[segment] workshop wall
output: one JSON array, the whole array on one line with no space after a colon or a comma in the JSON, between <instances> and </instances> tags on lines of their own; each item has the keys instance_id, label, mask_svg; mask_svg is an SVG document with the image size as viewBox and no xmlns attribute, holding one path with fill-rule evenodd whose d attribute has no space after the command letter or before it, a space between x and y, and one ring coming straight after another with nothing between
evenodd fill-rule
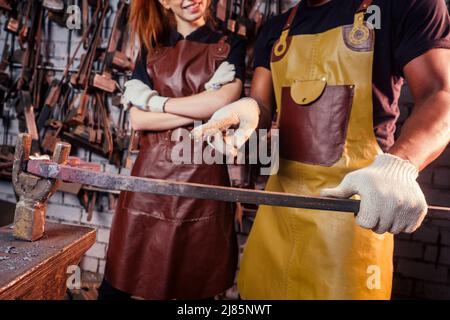
<instances>
[{"instance_id":1,"label":"workshop wall","mask_svg":"<svg viewBox=\"0 0 450 320\"><path fill-rule=\"evenodd\" d=\"M81 267L85 271L100 274L104 273L106 250L109 237L109 229L112 221L113 211L109 209L109 198L107 193L100 193L91 221L87 221L87 212L83 209L77 196L69 193L57 192L50 200L46 219L56 222L89 226L97 229L97 242L85 255L81 263ZM49 41L43 43L42 47L50 58L47 62L53 63L53 67L62 69L67 65L69 31L52 23L45 26L45 34L44 39ZM104 172L128 175L130 171L124 168L120 169L108 163L107 159L79 148L70 154L76 156L86 161L100 163ZM14 146L19 131L18 120L13 118L10 123L10 127L6 136L3 123L0 123L0 141ZM14 204L16 200L11 182L0 180L0 199ZM109 34L118 0L113 0L111 4L113 9L107 21L104 33ZM72 55L81 37L76 32L72 32L71 56ZM117 121L119 114L119 109L111 105L110 109L112 118ZM3 48L6 32L0 30L0 47ZM0 29L3 30L6 18L2 15L0 19ZM13 71L16 77L19 73L20 69L16 66ZM72 68L76 69L80 59L76 59ZM57 71L55 76L59 79L62 75L62 71ZM80 50L79 57L85 52Z\"/></svg>"},{"instance_id":2,"label":"workshop wall","mask_svg":"<svg viewBox=\"0 0 450 320\"><path fill-rule=\"evenodd\" d=\"M395 246L395 271L393 297L397 299L412 298L425 298L450 299L450 218L430 214L419 231L411 235L400 235L396 237ZM86 254L81 263L82 270L102 275L104 271L106 254L113 211L109 209L108 197L105 193L99 199L91 221L87 221L87 213L80 204L77 196L68 193L58 192L50 200L47 215L47 219L63 223L91 226L97 229L97 240L95 244ZM419 180L430 204L445 206L450 206L450 147L448 147L442 156L421 174ZM67 61L67 51L68 31L52 24L48 54L55 67L63 68ZM101 163L103 172L129 174L129 170L123 169L119 170L114 166L109 164L108 160L83 150L78 150L76 154L84 160ZM400 127L411 111L413 104L410 94L406 88L400 104L402 115L399 121ZM13 203L17 202L11 183L6 181L0 181L0 199ZM251 227L254 214L244 216L243 225L239 230L238 235L242 250ZM6 141L9 145L14 145L18 132L18 125L17 120L12 120ZM118 118L118 109L112 105L111 110L113 118ZM0 122L0 139L5 138L5 131L3 126ZM5 32L0 32L0 48L3 47ZM228 297L235 298L238 293L234 290L230 290ZM0 27L2 30L5 22L4 17L0 17ZM77 43L79 37L73 33L72 43ZM57 72L56 77L61 76L62 72Z\"/></svg>"},{"instance_id":3,"label":"workshop wall","mask_svg":"<svg viewBox=\"0 0 450 320\"><path fill-rule=\"evenodd\" d=\"M395 242L394 265L395 269L393 294L394 298L402 299L406 298L429 299L450 299L450 215L436 214L430 213L421 228L412 235L402 234L397 236ZM428 203L434 205L450 207L450 146L448 146L442 155L420 174L418 180L426 196ZM401 126L411 112L414 105L411 94L405 85L400 102L401 115L397 132L401 131Z\"/></svg>"}]
</instances>

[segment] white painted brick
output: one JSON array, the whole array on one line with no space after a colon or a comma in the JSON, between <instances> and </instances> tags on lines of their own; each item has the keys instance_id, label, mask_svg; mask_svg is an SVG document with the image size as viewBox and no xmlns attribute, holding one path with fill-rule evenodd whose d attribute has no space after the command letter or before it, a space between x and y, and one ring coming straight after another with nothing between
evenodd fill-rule
<instances>
[{"instance_id":1,"label":"white painted brick","mask_svg":"<svg viewBox=\"0 0 450 320\"><path fill-rule=\"evenodd\" d=\"M66 205L70 206L79 207L81 208L81 205L79 200L77 196L73 194L68 193L64 193L63 200L63 204Z\"/></svg>"},{"instance_id":2,"label":"white painted brick","mask_svg":"<svg viewBox=\"0 0 450 320\"><path fill-rule=\"evenodd\" d=\"M130 176L131 174L131 169L127 168L121 168L120 171L120 175L126 176Z\"/></svg>"},{"instance_id":3,"label":"white painted brick","mask_svg":"<svg viewBox=\"0 0 450 320\"><path fill-rule=\"evenodd\" d=\"M69 35L69 30L61 27L56 24L52 24L51 41L57 42L61 42L65 44L67 43ZM74 39L75 37L76 33L72 32L73 37L71 38ZM47 36L49 36L48 33Z\"/></svg>"},{"instance_id":4,"label":"white painted brick","mask_svg":"<svg viewBox=\"0 0 450 320\"><path fill-rule=\"evenodd\" d=\"M103 163L103 164L108 162L108 160L104 157L101 156L94 153L92 153L91 158L91 162L102 163Z\"/></svg>"},{"instance_id":5,"label":"white painted brick","mask_svg":"<svg viewBox=\"0 0 450 320\"><path fill-rule=\"evenodd\" d=\"M100 260L99 262L98 273L100 274L104 274L106 262L105 260Z\"/></svg>"},{"instance_id":6,"label":"white painted brick","mask_svg":"<svg viewBox=\"0 0 450 320\"><path fill-rule=\"evenodd\" d=\"M81 223L88 225L100 227L103 227L110 228L112 221L113 214L109 213L94 211L93 214L92 219L91 221L87 221L87 212L83 210L83 211L81 219Z\"/></svg>"},{"instance_id":7,"label":"white painted brick","mask_svg":"<svg viewBox=\"0 0 450 320\"><path fill-rule=\"evenodd\" d=\"M16 203L16 199L14 195L0 193L0 200L6 201L7 202L13 203L15 204Z\"/></svg>"},{"instance_id":8,"label":"white painted brick","mask_svg":"<svg viewBox=\"0 0 450 320\"><path fill-rule=\"evenodd\" d=\"M55 192L57 193L53 194L49 200L49 203L52 204L63 204L63 193L61 192Z\"/></svg>"},{"instance_id":9,"label":"white painted brick","mask_svg":"<svg viewBox=\"0 0 450 320\"><path fill-rule=\"evenodd\" d=\"M10 132L9 134L8 143L10 145L16 145L17 136L18 135Z\"/></svg>"},{"instance_id":10,"label":"white painted brick","mask_svg":"<svg viewBox=\"0 0 450 320\"><path fill-rule=\"evenodd\" d=\"M104 167L104 172L108 173L117 174L118 172L118 168L114 165L109 164L105 164Z\"/></svg>"},{"instance_id":11,"label":"white painted brick","mask_svg":"<svg viewBox=\"0 0 450 320\"><path fill-rule=\"evenodd\" d=\"M67 42L65 41L56 41L52 42L49 42L53 44L52 48L53 50L53 57L52 62L58 67L65 67L65 65L67 61Z\"/></svg>"},{"instance_id":12,"label":"white painted brick","mask_svg":"<svg viewBox=\"0 0 450 320\"><path fill-rule=\"evenodd\" d=\"M0 194L10 195L14 195L14 191L12 183L7 181L0 180Z\"/></svg>"},{"instance_id":13,"label":"white painted brick","mask_svg":"<svg viewBox=\"0 0 450 320\"><path fill-rule=\"evenodd\" d=\"M17 133L19 131L19 127L18 120L16 119L12 119L10 122L9 134L10 133Z\"/></svg>"},{"instance_id":14,"label":"white painted brick","mask_svg":"<svg viewBox=\"0 0 450 320\"><path fill-rule=\"evenodd\" d=\"M86 257L85 255L82 260L80 265L82 269L82 270L96 273L98 269L98 259L90 257Z\"/></svg>"},{"instance_id":15,"label":"white painted brick","mask_svg":"<svg viewBox=\"0 0 450 320\"><path fill-rule=\"evenodd\" d=\"M86 161L87 161L88 153L87 151L81 148L77 148L75 153L73 153L73 155L79 157L81 160Z\"/></svg>"},{"instance_id":16,"label":"white painted brick","mask_svg":"<svg viewBox=\"0 0 450 320\"><path fill-rule=\"evenodd\" d=\"M64 221L65 220L59 220L58 222L63 225L70 225L75 226L73 225L78 226L79 226L79 225L78 221L77 223Z\"/></svg>"},{"instance_id":17,"label":"white painted brick","mask_svg":"<svg viewBox=\"0 0 450 320\"><path fill-rule=\"evenodd\" d=\"M47 217L55 219L60 219L69 222L79 223L81 218L81 213L83 211L79 208L65 206L56 204L52 204L50 203L47 210Z\"/></svg>"},{"instance_id":18,"label":"white painted brick","mask_svg":"<svg viewBox=\"0 0 450 320\"><path fill-rule=\"evenodd\" d=\"M89 257L96 257L94 258L104 259L106 256L106 245L101 243L96 242L88 251L87 251L85 255Z\"/></svg>"},{"instance_id":19,"label":"white painted brick","mask_svg":"<svg viewBox=\"0 0 450 320\"><path fill-rule=\"evenodd\" d=\"M97 241L103 243L108 243L109 241L110 234L110 230L109 229L99 228L97 231Z\"/></svg>"}]
</instances>

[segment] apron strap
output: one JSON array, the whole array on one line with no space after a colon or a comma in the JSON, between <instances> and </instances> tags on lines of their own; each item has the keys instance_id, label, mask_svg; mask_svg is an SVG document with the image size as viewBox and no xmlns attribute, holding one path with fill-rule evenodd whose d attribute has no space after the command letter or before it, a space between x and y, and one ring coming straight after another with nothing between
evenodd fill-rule
<instances>
[{"instance_id":1,"label":"apron strap","mask_svg":"<svg viewBox=\"0 0 450 320\"><path fill-rule=\"evenodd\" d=\"M224 36L222 36L218 42L220 44L225 44L227 40L228 36L226 35Z\"/></svg>"},{"instance_id":2,"label":"apron strap","mask_svg":"<svg viewBox=\"0 0 450 320\"><path fill-rule=\"evenodd\" d=\"M283 31L290 29L291 26L295 18L297 12L301 2L301 0L292 10L290 14L284 27L283 26ZM357 11L357 13L361 12L365 12L368 8L373 2L373 0L363 0Z\"/></svg>"},{"instance_id":3,"label":"apron strap","mask_svg":"<svg viewBox=\"0 0 450 320\"><path fill-rule=\"evenodd\" d=\"M292 10L285 25L283 29L283 31L290 29L291 26L298 10L299 6L301 2L301 0Z\"/></svg>"},{"instance_id":4,"label":"apron strap","mask_svg":"<svg viewBox=\"0 0 450 320\"><path fill-rule=\"evenodd\" d=\"M364 22L364 16L367 10L371 4L372 4L373 0L363 0L356 13L354 19L354 32L355 32L363 26Z\"/></svg>"},{"instance_id":5,"label":"apron strap","mask_svg":"<svg viewBox=\"0 0 450 320\"><path fill-rule=\"evenodd\" d=\"M357 11L357 13L361 12L365 12L371 4L372 4L373 0L363 0Z\"/></svg>"}]
</instances>

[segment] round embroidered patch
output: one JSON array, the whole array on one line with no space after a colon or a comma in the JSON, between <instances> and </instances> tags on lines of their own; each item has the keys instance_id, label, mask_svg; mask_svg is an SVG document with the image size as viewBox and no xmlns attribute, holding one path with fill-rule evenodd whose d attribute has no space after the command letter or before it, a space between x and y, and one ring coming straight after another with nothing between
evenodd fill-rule
<instances>
[{"instance_id":1,"label":"round embroidered patch","mask_svg":"<svg viewBox=\"0 0 450 320\"><path fill-rule=\"evenodd\" d=\"M356 45L361 45L367 41L369 39L370 35L370 31L366 26L362 25L360 26L354 26L352 30L350 31L349 36L349 40L351 44Z\"/></svg>"}]
</instances>

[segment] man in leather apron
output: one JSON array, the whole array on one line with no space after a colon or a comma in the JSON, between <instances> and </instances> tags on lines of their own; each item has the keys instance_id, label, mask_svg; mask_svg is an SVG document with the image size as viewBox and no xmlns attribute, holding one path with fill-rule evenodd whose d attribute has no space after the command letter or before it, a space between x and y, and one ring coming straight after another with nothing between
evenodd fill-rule
<instances>
[{"instance_id":1,"label":"man in leather apron","mask_svg":"<svg viewBox=\"0 0 450 320\"><path fill-rule=\"evenodd\" d=\"M237 282L243 299L390 299L393 268L393 233L412 232L421 224L427 210L425 198L416 181L418 171L435 159L450 141L450 98L450 51L449 20L444 1L333 0L303 1L290 11L269 21L259 40L255 51L261 55L256 63L251 95L269 115L272 83L279 117L280 141L280 170L269 179L266 190L307 195L346 198L356 195L361 197L361 209L356 218L348 213L260 206L245 249ZM407 79L417 104L398 141L394 144L393 133L398 115L397 101L403 77ZM376 30L366 21L371 4L381 9L381 29Z\"/></svg>"}]
</instances>

